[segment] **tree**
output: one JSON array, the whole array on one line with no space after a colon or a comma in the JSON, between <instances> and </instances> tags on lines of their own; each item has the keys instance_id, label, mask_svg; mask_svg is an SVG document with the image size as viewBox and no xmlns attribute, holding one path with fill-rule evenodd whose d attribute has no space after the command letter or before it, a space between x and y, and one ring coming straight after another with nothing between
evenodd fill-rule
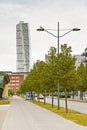
<instances>
[{"instance_id":1,"label":"tree","mask_svg":"<svg viewBox=\"0 0 87 130\"><path fill-rule=\"evenodd\" d=\"M0 72L0 98L2 98L3 88L4 90L5 84L7 84L9 82L9 78L8 74L4 73L5 72Z\"/></svg>"},{"instance_id":2,"label":"tree","mask_svg":"<svg viewBox=\"0 0 87 130\"><path fill-rule=\"evenodd\" d=\"M59 78L58 76L59 80L60 86L62 86L62 88L65 93L65 102L66 112L68 112L67 99L67 92L72 90L72 86L71 88L72 84L74 87L76 82L74 82L76 79L77 78L77 82L78 80L78 79L76 76L75 67L75 59L76 61L75 57L72 56L71 53L72 52L71 47L68 47L67 44L63 44L65 45L61 45L61 53L59 55L59 67L58 65L59 69L58 67L59 73L58 72Z\"/></svg>"},{"instance_id":3,"label":"tree","mask_svg":"<svg viewBox=\"0 0 87 130\"><path fill-rule=\"evenodd\" d=\"M14 92L13 93L12 89L8 89L8 96L13 96Z\"/></svg>"},{"instance_id":4,"label":"tree","mask_svg":"<svg viewBox=\"0 0 87 130\"><path fill-rule=\"evenodd\" d=\"M80 97L83 101L83 92L87 90L87 64L85 65L82 63L81 63L77 70L78 73L82 80L82 83L79 87L80 93Z\"/></svg>"},{"instance_id":5,"label":"tree","mask_svg":"<svg viewBox=\"0 0 87 130\"><path fill-rule=\"evenodd\" d=\"M80 76L78 74L75 69L75 57L72 56L71 53L72 52L71 47L68 47L67 44L63 44L65 45L61 45L61 52L60 54L56 54L56 48L52 47L49 49L48 54L45 55L45 62L43 61L37 60L33 67L30 71L28 75L21 86L21 90L24 92L29 91L35 91L39 96L39 93L42 93L47 91L52 93L52 108L53 106L53 94L57 89L57 84L59 80L60 87L61 87L63 92L65 92L65 96L66 112L68 112L67 101L67 92L69 91L76 90L81 80L80 81Z\"/></svg>"},{"instance_id":6,"label":"tree","mask_svg":"<svg viewBox=\"0 0 87 130\"><path fill-rule=\"evenodd\" d=\"M21 89L23 92L30 91L32 92L33 91L38 94L39 97L39 94L44 92L44 90L46 90L45 84L46 82L46 73L45 75L47 68L46 70L47 64L43 61L41 61L37 60L35 64L34 64L32 69L30 71L28 75L21 86Z\"/></svg>"},{"instance_id":7,"label":"tree","mask_svg":"<svg viewBox=\"0 0 87 130\"><path fill-rule=\"evenodd\" d=\"M45 60L48 66L48 71L47 75L48 79L47 77L48 81L49 91L52 92L52 108L53 106L53 94L56 89L56 83L57 85L56 80L56 67L55 69L56 61L55 63L56 59L56 55L57 56L56 52L56 48L52 47L49 49L47 56L46 54L45 56Z\"/></svg>"}]
</instances>

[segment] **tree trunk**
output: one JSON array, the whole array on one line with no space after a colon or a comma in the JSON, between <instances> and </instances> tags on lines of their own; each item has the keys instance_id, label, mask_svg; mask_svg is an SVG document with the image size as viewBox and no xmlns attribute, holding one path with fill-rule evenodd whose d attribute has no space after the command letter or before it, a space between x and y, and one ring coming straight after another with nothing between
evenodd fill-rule
<instances>
[{"instance_id":1,"label":"tree trunk","mask_svg":"<svg viewBox=\"0 0 87 130\"><path fill-rule=\"evenodd\" d=\"M53 96L53 91L52 94L52 109L54 107Z\"/></svg>"},{"instance_id":2,"label":"tree trunk","mask_svg":"<svg viewBox=\"0 0 87 130\"><path fill-rule=\"evenodd\" d=\"M73 89L73 91L73 98L74 100L74 95L75 93Z\"/></svg>"},{"instance_id":3,"label":"tree trunk","mask_svg":"<svg viewBox=\"0 0 87 130\"><path fill-rule=\"evenodd\" d=\"M3 90L4 89L0 88L0 99L2 99L2 96Z\"/></svg>"},{"instance_id":4,"label":"tree trunk","mask_svg":"<svg viewBox=\"0 0 87 130\"><path fill-rule=\"evenodd\" d=\"M83 93L84 92L80 91L80 99L83 100Z\"/></svg>"},{"instance_id":5,"label":"tree trunk","mask_svg":"<svg viewBox=\"0 0 87 130\"><path fill-rule=\"evenodd\" d=\"M65 88L65 105L66 113L68 113L68 108L67 99L67 95L66 86Z\"/></svg>"},{"instance_id":6,"label":"tree trunk","mask_svg":"<svg viewBox=\"0 0 87 130\"><path fill-rule=\"evenodd\" d=\"M39 93L37 93L37 97L38 103L40 101L39 97Z\"/></svg>"},{"instance_id":7,"label":"tree trunk","mask_svg":"<svg viewBox=\"0 0 87 130\"><path fill-rule=\"evenodd\" d=\"M46 90L44 93L44 106L46 103Z\"/></svg>"}]
</instances>

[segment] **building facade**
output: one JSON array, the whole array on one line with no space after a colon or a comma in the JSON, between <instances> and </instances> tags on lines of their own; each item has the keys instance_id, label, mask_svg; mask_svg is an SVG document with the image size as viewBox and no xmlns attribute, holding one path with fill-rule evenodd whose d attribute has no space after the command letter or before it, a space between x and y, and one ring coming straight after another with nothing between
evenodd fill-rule
<instances>
[{"instance_id":1,"label":"building facade","mask_svg":"<svg viewBox=\"0 0 87 130\"><path fill-rule=\"evenodd\" d=\"M17 45L16 43L17 51L17 72L29 72L29 34L28 23L24 23L22 20L20 23L16 25L16 41Z\"/></svg>"},{"instance_id":2,"label":"building facade","mask_svg":"<svg viewBox=\"0 0 87 130\"><path fill-rule=\"evenodd\" d=\"M11 73L7 74L9 75L9 80L10 80L8 84L8 89L11 89L13 92L15 96L17 92L17 91L22 83L23 83L24 79L24 74L23 73L19 73L15 72L16 73Z\"/></svg>"}]
</instances>

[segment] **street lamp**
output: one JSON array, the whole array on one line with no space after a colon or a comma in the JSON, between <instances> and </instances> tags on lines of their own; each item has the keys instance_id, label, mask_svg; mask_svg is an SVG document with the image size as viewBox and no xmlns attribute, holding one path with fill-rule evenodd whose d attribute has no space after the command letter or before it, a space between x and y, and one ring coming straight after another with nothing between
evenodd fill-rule
<instances>
[{"instance_id":1,"label":"street lamp","mask_svg":"<svg viewBox=\"0 0 87 130\"><path fill-rule=\"evenodd\" d=\"M80 31L80 29L78 28L69 29L69 31L68 31L62 35L59 34L60 31L59 26L59 21L58 23L57 36L52 33L47 30L49 29L46 29L41 26L39 26L41 27L36 30L39 31L44 31L57 38L58 48L57 49L59 55L59 39L69 33L73 31ZM58 81L57 89L58 91L58 109L60 109L60 104L59 99L60 101L59 88L60 88L59 85L59 79Z\"/></svg>"}]
</instances>

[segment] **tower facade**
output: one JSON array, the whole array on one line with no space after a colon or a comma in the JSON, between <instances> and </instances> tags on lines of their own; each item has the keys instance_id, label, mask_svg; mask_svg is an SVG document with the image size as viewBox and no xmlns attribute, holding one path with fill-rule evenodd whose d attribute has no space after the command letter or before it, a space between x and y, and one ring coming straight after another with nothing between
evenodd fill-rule
<instances>
[{"instance_id":1,"label":"tower facade","mask_svg":"<svg viewBox=\"0 0 87 130\"><path fill-rule=\"evenodd\" d=\"M24 23L22 20L20 23L16 25L16 41L17 45L16 43L17 51L17 72L29 72L29 34L28 27L28 23Z\"/></svg>"}]
</instances>

